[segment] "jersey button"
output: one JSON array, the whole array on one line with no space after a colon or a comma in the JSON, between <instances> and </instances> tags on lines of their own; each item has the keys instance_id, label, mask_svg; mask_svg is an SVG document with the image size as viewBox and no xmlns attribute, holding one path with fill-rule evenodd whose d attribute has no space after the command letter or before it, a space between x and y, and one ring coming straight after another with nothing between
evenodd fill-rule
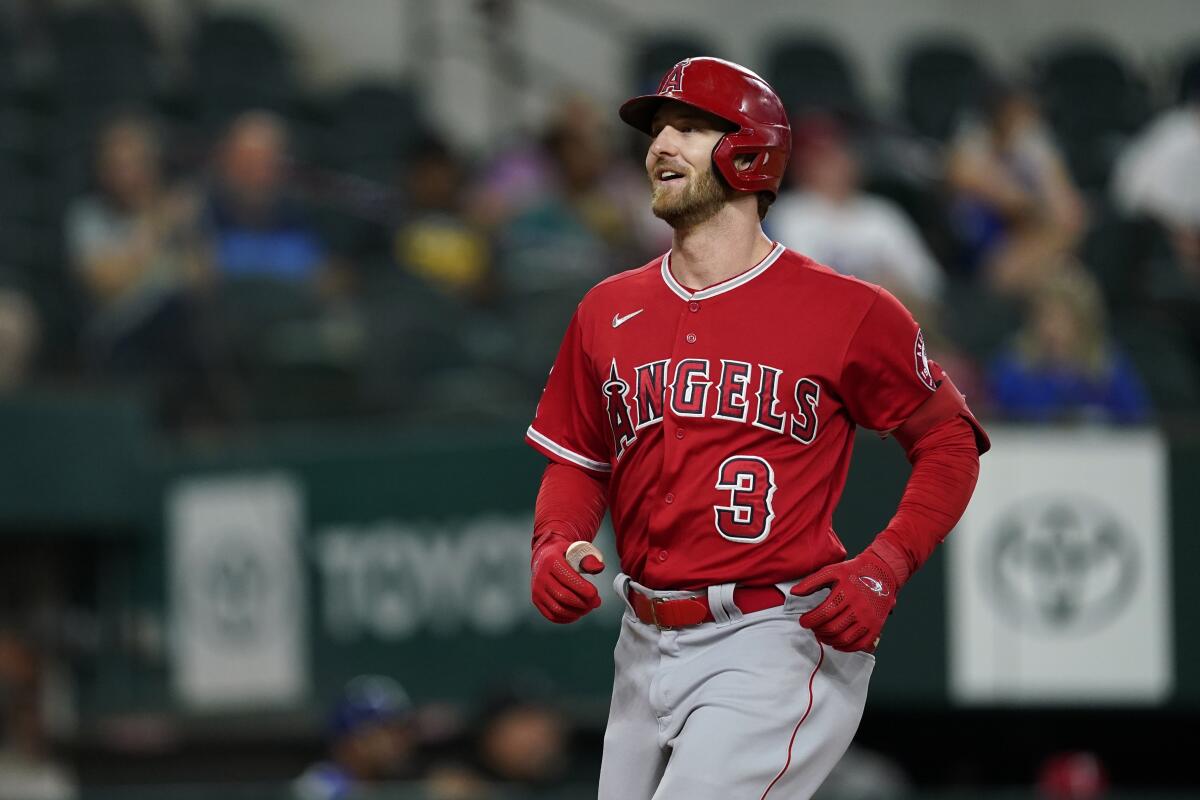
<instances>
[{"instance_id":1,"label":"jersey button","mask_svg":"<svg viewBox=\"0 0 1200 800\"><path fill-rule=\"evenodd\" d=\"M659 562L665 562L669 556L668 551L660 549L656 557Z\"/></svg>"},{"instance_id":2,"label":"jersey button","mask_svg":"<svg viewBox=\"0 0 1200 800\"><path fill-rule=\"evenodd\" d=\"M683 439L685 435L684 429L677 429L675 433L675 439Z\"/></svg>"},{"instance_id":3,"label":"jersey button","mask_svg":"<svg viewBox=\"0 0 1200 800\"><path fill-rule=\"evenodd\" d=\"M685 338L689 344L697 342L697 337L695 333L688 333Z\"/></svg>"},{"instance_id":4,"label":"jersey button","mask_svg":"<svg viewBox=\"0 0 1200 800\"><path fill-rule=\"evenodd\" d=\"M670 504L674 502L675 497L673 493L667 493L664 499L667 504Z\"/></svg>"},{"instance_id":5,"label":"jersey button","mask_svg":"<svg viewBox=\"0 0 1200 800\"><path fill-rule=\"evenodd\" d=\"M698 312L700 308L700 303L693 301L689 303L689 310L692 312Z\"/></svg>"}]
</instances>

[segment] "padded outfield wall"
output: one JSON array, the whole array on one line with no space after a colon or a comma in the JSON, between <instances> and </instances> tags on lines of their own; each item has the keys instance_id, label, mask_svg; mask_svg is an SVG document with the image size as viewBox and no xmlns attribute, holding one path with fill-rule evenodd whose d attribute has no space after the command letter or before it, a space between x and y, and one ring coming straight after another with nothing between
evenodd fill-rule
<instances>
[{"instance_id":1,"label":"padded outfield wall","mask_svg":"<svg viewBox=\"0 0 1200 800\"><path fill-rule=\"evenodd\" d=\"M101 543L94 568L122 587L104 596L100 615L118 620L135 612L161 635L156 656L102 652L77 687L84 715L150 707L202 714L317 708L344 679L367 670L394 674L419 698L471 701L502 676L534 669L550 673L599 718L607 701L620 603L606 586L604 606L581 624L563 628L544 622L528 604L528 542L532 503L543 460L521 443L521 426L485 431L422 432L366 429L274 434L251 443L183 446L159 441L126 404L55 404L41 398L0 408L0 430L12 447L2 469L8 490L0 498L0 529L9 534ZM1186 578L1200 569L1200 544L1191 533L1200 517L1200 442L1155 431L992 428L997 449L986 457L977 501L949 542L907 588L887 628L872 686L875 703L891 707L1197 707L1200 703L1199 643L1200 607ZM855 551L885 524L903 488L908 466L896 445L863 432L835 524L840 537Z\"/></svg>"}]
</instances>

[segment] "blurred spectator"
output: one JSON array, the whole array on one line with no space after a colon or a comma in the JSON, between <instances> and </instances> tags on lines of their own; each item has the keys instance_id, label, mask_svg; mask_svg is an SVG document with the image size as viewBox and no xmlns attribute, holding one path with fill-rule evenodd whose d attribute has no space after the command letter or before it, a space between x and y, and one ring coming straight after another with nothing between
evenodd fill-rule
<instances>
[{"instance_id":1,"label":"blurred spectator","mask_svg":"<svg viewBox=\"0 0 1200 800\"><path fill-rule=\"evenodd\" d=\"M422 786L430 800L483 800L496 797L493 787L468 766L457 763L443 763L432 766Z\"/></svg>"},{"instance_id":2,"label":"blurred spectator","mask_svg":"<svg viewBox=\"0 0 1200 800\"><path fill-rule=\"evenodd\" d=\"M0 632L0 737L0 797L27 800L66 800L77 796L75 780L66 768L55 761L50 753L44 729L41 699L42 664L36 651L26 640L10 632Z\"/></svg>"},{"instance_id":3,"label":"blurred spectator","mask_svg":"<svg viewBox=\"0 0 1200 800\"><path fill-rule=\"evenodd\" d=\"M422 278L453 292L478 298L484 294L490 275L490 245L483 231L466 218L463 193L465 169L448 145L439 139L429 138L417 145L411 153L404 183L409 206L407 215L395 232L393 245L395 258L400 266Z\"/></svg>"},{"instance_id":4,"label":"blurred spectator","mask_svg":"<svg viewBox=\"0 0 1200 800\"><path fill-rule=\"evenodd\" d=\"M889 200L863 193L860 186L861 170L859 159L844 131L832 118L813 116L799 121L794 128L793 160L790 168L798 189L783 193L766 220L774 237L787 246L839 271L883 286L907 302L926 306L937 303L944 281L942 271L923 242L919 232L903 211Z\"/></svg>"},{"instance_id":5,"label":"blurred spectator","mask_svg":"<svg viewBox=\"0 0 1200 800\"><path fill-rule=\"evenodd\" d=\"M66 213L65 232L71 262L91 301L92 317L86 336L92 360L100 366L125 371L177 366L193 348L188 294L199 275L195 234L195 201L187 192L167 187L162 176L160 142L152 123L144 117L130 115L116 118L100 133L96 156L97 192L74 201Z\"/></svg>"},{"instance_id":6,"label":"blurred spectator","mask_svg":"<svg viewBox=\"0 0 1200 800\"><path fill-rule=\"evenodd\" d=\"M662 234L670 231L650 215L645 177L627 161L611 157L615 133L592 103L579 97L567 99L555 112L538 148L523 147L503 154L487 169L473 196L473 215L498 230L501 248L497 277L507 287L519 291L561 284L592 284L618 270L638 265L663 243Z\"/></svg>"},{"instance_id":7,"label":"blurred spectator","mask_svg":"<svg viewBox=\"0 0 1200 800\"><path fill-rule=\"evenodd\" d=\"M40 327L37 313L32 303L23 293L11 288L0 288L0 392L8 391L23 383L36 350L40 332Z\"/></svg>"},{"instance_id":8,"label":"blurred spectator","mask_svg":"<svg viewBox=\"0 0 1200 800\"><path fill-rule=\"evenodd\" d=\"M480 771L490 780L532 793L536 796L557 797L555 790L570 776L569 727L563 713L547 699L527 691L511 690L497 695L485 705L479 731L476 757Z\"/></svg>"},{"instance_id":9,"label":"blurred spectator","mask_svg":"<svg viewBox=\"0 0 1200 800\"><path fill-rule=\"evenodd\" d=\"M1184 87L1184 104L1161 115L1130 143L1117 162L1112 185L1113 198L1125 213L1148 215L1171 231L1181 266L1192 288L1200 290L1200 70L1197 76Z\"/></svg>"},{"instance_id":10,"label":"blurred spectator","mask_svg":"<svg viewBox=\"0 0 1200 800\"><path fill-rule=\"evenodd\" d=\"M412 704L406 692L393 680L384 676L364 675L350 681L332 710L327 729L330 759L313 765L294 782L294 794L297 800L340 800L354 796L365 786L415 778L419 774L416 761L417 737L412 716Z\"/></svg>"},{"instance_id":11,"label":"blurred spectator","mask_svg":"<svg viewBox=\"0 0 1200 800\"><path fill-rule=\"evenodd\" d=\"M1046 759L1040 767L1037 782L1038 795L1045 800L1097 800L1107 795L1108 777L1103 764L1093 752L1077 751L1056 754Z\"/></svg>"},{"instance_id":12,"label":"blurred spectator","mask_svg":"<svg viewBox=\"0 0 1200 800\"><path fill-rule=\"evenodd\" d=\"M996 291L1013 295L1034 291L1048 269L1061 262L1054 257L1070 250L1083 234L1086 222L1084 204L1042 119L1032 97L1019 88L998 83L988 91L981 118L966 122L949 147L946 177L956 197L952 220L966 251L969 266L983 271L984 278Z\"/></svg>"},{"instance_id":13,"label":"blurred spectator","mask_svg":"<svg viewBox=\"0 0 1200 800\"><path fill-rule=\"evenodd\" d=\"M1013 348L993 360L989 372L990 391L997 413L1008 418L1036 422L1050 422L1089 419L1120 423L1143 423L1150 414L1149 400L1141 380L1129 360L1109 343L1105 314L1100 291L1089 275L1076 265L1066 265L1045 281L1030 300L1028 316Z\"/></svg>"},{"instance_id":14,"label":"blurred spectator","mask_svg":"<svg viewBox=\"0 0 1200 800\"><path fill-rule=\"evenodd\" d=\"M268 112L254 111L241 115L232 122L219 149L214 182L210 189L204 220L210 250L211 268L216 279L266 279L318 288L329 287L325 247L302 205L290 191L287 169L288 135L284 121Z\"/></svg>"}]
</instances>

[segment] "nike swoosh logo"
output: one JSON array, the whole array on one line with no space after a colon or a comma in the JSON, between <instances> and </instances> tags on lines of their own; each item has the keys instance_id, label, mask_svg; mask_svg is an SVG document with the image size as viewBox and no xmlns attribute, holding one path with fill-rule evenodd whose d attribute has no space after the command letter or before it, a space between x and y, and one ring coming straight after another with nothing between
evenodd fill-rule
<instances>
[{"instance_id":1,"label":"nike swoosh logo","mask_svg":"<svg viewBox=\"0 0 1200 800\"><path fill-rule=\"evenodd\" d=\"M618 314L613 317L612 323L613 329L617 328L626 322L640 314L645 309L638 309L638 310L624 316Z\"/></svg>"}]
</instances>

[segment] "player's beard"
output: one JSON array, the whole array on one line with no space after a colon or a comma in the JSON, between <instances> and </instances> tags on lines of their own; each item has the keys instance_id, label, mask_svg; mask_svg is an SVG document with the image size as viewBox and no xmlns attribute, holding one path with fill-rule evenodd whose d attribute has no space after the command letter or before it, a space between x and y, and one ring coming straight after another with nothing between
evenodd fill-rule
<instances>
[{"instance_id":1,"label":"player's beard","mask_svg":"<svg viewBox=\"0 0 1200 800\"><path fill-rule=\"evenodd\" d=\"M684 229L694 227L715 216L728 200L730 191L727 185L716 176L711 164L708 169L694 174L682 191L671 190L662 182L652 185L651 207L654 214L675 229Z\"/></svg>"}]
</instances>

